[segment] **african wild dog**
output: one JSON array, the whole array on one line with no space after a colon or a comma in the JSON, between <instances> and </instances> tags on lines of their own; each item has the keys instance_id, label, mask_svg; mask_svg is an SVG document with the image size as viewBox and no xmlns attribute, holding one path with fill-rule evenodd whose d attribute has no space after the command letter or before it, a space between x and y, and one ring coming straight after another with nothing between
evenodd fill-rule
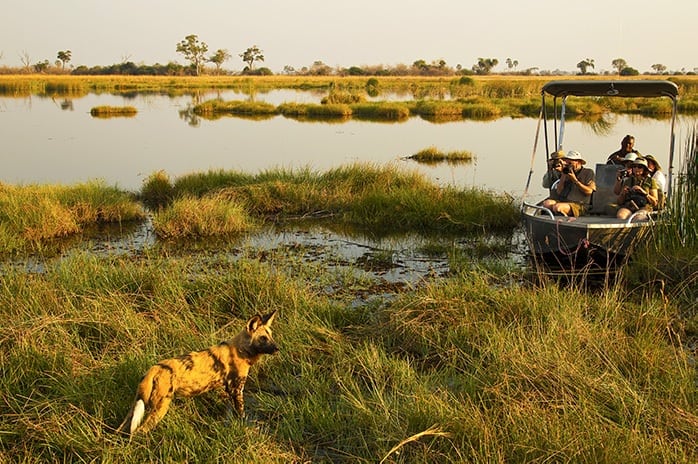
<instances>
[{"instance_id":1,"label":"african wild dog","mask_svg":"<svg viewBox=\"0 0 698 464\"><path fill-rule=\"evenodd\" d=\"M186 355L161 361L148 370L138 385L134 404L118 430L131 435L136 431L147 433L161 420L166 413L174 396L190 397L223 386L231 399L239 416L244 416L243 388L251 366L260 359L263 354L273 354L279 350L273 339L270 327L277 311L275 311L265 316L257 315L248 320L245 328L230 341L226 341L205 350L193 352Z\"/></svg>"}]
</instances>

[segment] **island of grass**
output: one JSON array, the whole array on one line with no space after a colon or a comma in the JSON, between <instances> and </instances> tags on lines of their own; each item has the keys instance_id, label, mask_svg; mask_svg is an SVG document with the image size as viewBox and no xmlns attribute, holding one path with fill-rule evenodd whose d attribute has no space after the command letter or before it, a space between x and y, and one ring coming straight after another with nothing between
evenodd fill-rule
<instances>
[{"instance_id":1,"label":"island of grass","mask_svg":"<svg viewBox=\"0 0 698 464\"><path fill-rule=\"evenodd\" d=\"M90 110L90 114L94 117L102 118L119 117L134 117L137 113L137 109L132 106L108 106L100 106L94 107Z\"/></svg>"}]
</instances>

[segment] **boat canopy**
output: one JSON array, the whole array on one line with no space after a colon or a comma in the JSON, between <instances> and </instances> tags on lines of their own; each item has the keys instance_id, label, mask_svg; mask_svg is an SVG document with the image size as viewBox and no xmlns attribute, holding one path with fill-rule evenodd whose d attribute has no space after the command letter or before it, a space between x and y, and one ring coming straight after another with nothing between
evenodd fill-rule
<instances>
[{"instance_id":1,"label":"boat canopy","mask_svg":"<svg viewBox=\"0 0 698 464\"><path fill-rule=\"evenodd\" d=\"M595 80L586 80L582 81L576 80L560 80L550 82L544 85L541 92L556 97L578 96L591 97L595 96L628 97L669 97L676 100L678 93L678 88L676 84L667 80L629 80L617 81Z\"/></svg>"}]
</instances>

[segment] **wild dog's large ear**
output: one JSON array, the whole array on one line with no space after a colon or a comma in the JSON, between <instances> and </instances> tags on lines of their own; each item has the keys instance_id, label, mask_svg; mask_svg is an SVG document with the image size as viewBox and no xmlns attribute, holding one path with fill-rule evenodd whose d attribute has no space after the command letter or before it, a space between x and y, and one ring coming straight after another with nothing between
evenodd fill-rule
<instances>
[{"instance_id":1,"label":"wild dog's large ear","mask_svg":"<svg viewBox=\"0 0 698 464\"><path fill-rule=\"evenodd\" d=\"M253 333L258 327L261 324L263 324L262 318L260 315L256 315L251 318L247 321L246 328L249 333Z\"/></svg>"},{"instance_id":2,"label":"wild dog's large ear","mask_svg":"<svg viewBox=\"0 0 698 464\"><path fill-rule=\"evenodd\" d=\"M271 313L264 316L262 316L262 321L265 326L270 326L274 319L277 312L276 310Z\"/></svg>"}]
</instances>

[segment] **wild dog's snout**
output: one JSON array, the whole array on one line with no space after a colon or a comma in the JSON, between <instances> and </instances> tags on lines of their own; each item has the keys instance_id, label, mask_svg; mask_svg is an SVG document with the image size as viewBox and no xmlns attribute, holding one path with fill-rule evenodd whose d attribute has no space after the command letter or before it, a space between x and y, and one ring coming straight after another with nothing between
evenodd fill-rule
<instances>
[{"instance_id":1,"label":"wild dog's snout","mask_svg":"<svg viewBox=\"0 0 698 464\"><path fill-rule=\"evenodd\" d=\"M278 346L273 340L269 340L267 344L265 345L263 353L267 354L274 354L279 351L279 347Z\"/></svg>"},{"instance_id":2,"label":"wild dog's snout","mask_svg":"<svg viewBox=\"0 0 698 464\"><path fill-rule=\"evenodd\" d=\"M254 318L248 323L248 331L250 334L251 339L252 351L261 354L273 354L279 351L279 347L273 339L271 328L271 324L275 316L276 312L274 312L266 316Z\"/></svg>"}]
</instances>

